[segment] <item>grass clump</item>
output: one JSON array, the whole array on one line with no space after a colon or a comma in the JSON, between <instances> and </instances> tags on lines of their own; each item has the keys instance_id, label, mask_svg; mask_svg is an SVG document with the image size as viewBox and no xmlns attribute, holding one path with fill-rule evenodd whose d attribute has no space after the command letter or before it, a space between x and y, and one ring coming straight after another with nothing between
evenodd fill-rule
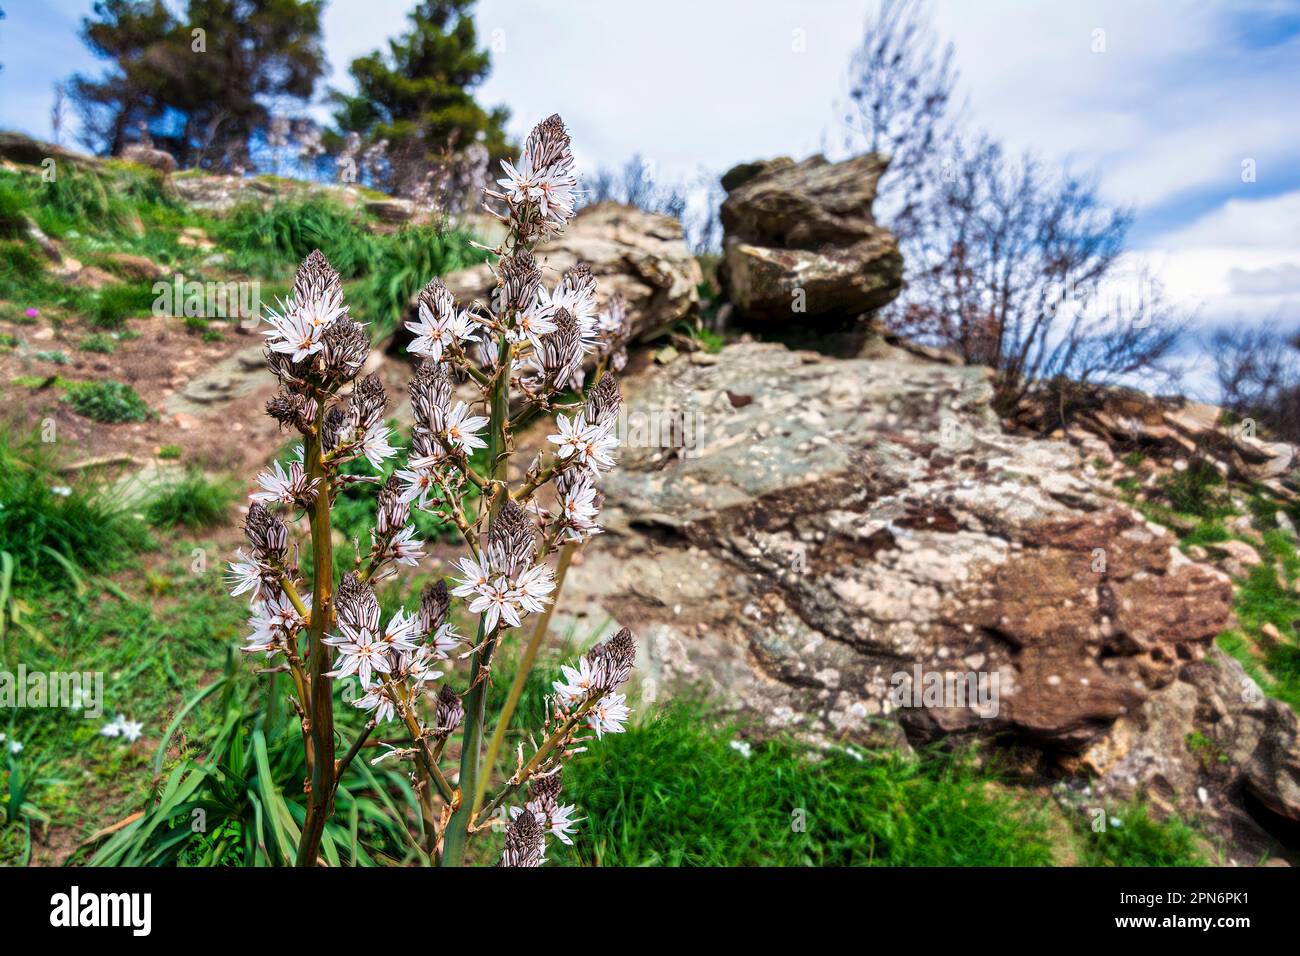
<instances>
[{"instance_id":1,"label":"grass clump","mask_svg":"<svg viewBox=\"0 0 1300 956\"><path fill-rule=\"evenodd\" d=\"M148 545L149 538L142 524L109 492L84 483L65 484L48 449L37 441L15 444L0 436L0 550L12 564L14 580L19 584L32 585L56 580L65 581L79 569L97 572L116 567L127 554Z\"/></svg>"},{"instance_id":2,"label":"grass clump","mask_svg":"<svg viewBox=\"0 0 1300 956\"><path fill-rule=\"evenodd\" d=\"M150 287L125 284L114 284L106 287L99 292L88 317L91 323L99 328L118 329L130 318L149 314L156 299Z\"/></svg>"},{"instance_id":3,"label":"grass clump","mask_svg":"<svg viewBox=\"0 0 1300 956\"><path fill-rule=\"evenodd\" d=\"M1175 470L1161 480L1160 487L1173 510L1178 513L1209 519L1231 514L1233 510L1227 500L1225 479L1211 463L1197 459L1180 471Z\"/></svg>"},{"instance_id":4,"label":"grass clump","mask_svg":"<svg viewBox=\"0 0 1300 956\"><path fill-rule=\"evenodd\" d=\"M233 251L235 262L244 270L263 275L275 275L294 268L314 249L320 249L344 279L354 278L369 271L377 257L376 239L366 232L358 216L336 202L321 197L276 202L266 209L256 204L247 204L234 209L221 231L221 240Z\"/></svg>"},{"instance_id":5,"label":"grass clump","mask_svg":"<svg viewBox=\"0 0 1300 956\"><path fill-rule=\"evenodd\" d=\"M976 766L969 754L905 757L896 753L813 752L792 742L753 743L748 757L732 746L734 728L718 727L694 706L671 702L651 722L606 739L566 769L565 794L587 815L573 848L549 854L562 862L616 866L653 865L743 866L748 865L823 866L1036 866L1052 862L1045 820L1041 811L996 790L996 774Z\"/></svg>"},{"instance_id":6,"label":"grass clump","mask_svg":"<svg viewBox=\"0 0 1300 956\"><path fill-rule=\"evenodd\" d=\"M1141 803L1133 803L1113 812L1107 820L1107 825L1101 830L1086 829L1080 861L1083 865L1098 867L1192 867L1206 865L1195 829L1174 816L1161 821L1154 820Z\"/></svg>"},{"instance_id":7,"label":"grass clump","mask_svg":"<svg viewBox=\"0 0 1300 956\"><path fill-rule=\"evenodd\" d=\"M112 354L116 347L116 342L111 336L103 333L95 333L82 340L78 347L82 351L104 354Z\"/></svg>"},{"instance_id":8,"label":"grass clump","mask_svg":"<svg viewBox=\"0 0 1300 956\"><path fill-rule=\"evenodd\" d=\"M210 528L225 523L235 491L230 482L210 480L198 469L190 469L179 482L168 484L151 497L146 508L146 517L151 525L161 528L184 527L193 530Z\"/></svg>"},{"instance_id":9,"label":"grass clump","mask_svg":"<svg viewBox=\"0 0 1300 956\"><path fill-rule=\"evenodd\" d=\"M130 386L110 380L88 383L80 383L71 389L65 398L76 412L98 422L110 424L147 421L155 414Z\"/></svg>"}]
</instances>

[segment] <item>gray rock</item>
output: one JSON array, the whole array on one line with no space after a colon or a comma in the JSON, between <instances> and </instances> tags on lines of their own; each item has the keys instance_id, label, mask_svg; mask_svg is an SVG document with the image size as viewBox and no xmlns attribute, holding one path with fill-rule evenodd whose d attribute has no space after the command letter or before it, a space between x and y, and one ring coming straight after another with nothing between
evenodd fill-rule
<instances>
[{"instance_id":1,"label":"gray rock","mask_svg":"<svg viewBox=\"0 0 1300 956\"><path fill-rule=\"evenodd\" d=\"M833 165L820 155L798 163L778 160L735 167L722 180L731 191L720 210L725 233L721 277L729 299L743 318L753 321L799 324L850 320L889 303L902 288L902 259L892 234L875 223L871 209L879 179L888 161L870 153Z\"/></svg>"}]
</instances>

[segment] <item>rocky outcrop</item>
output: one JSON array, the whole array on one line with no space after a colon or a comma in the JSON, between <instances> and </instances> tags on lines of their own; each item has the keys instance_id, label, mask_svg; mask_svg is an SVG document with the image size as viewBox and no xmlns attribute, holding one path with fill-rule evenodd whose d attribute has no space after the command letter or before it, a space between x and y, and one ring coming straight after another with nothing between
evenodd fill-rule
<instances>
[{"instance_id":1,"label":"rocky outcrop","mask_svg":"<svg viewBox=\"0 0 1300 956\"><path fill-rule=\"evenodd\" d=\"M1298 488L1294 474L1299 462L1295 446L1285 442L1267 441L1258 435L1258 423L1248 420L1237 421L1220 407L1175 396L1153 396L1130 388L1076 387L1068 420L1072 437L1092 436L1108 445L1142 450L1170 460L1204 458L1214 463L1222 473L1238 479L1263 482L1279 494ZM1016 413L1019 423L1049 429L1060 413L1054 400L1041 401L1031 396Z\"/></svg>"},{"instance_id":2,"label":"rocky outcrop","mask_svg":"<svg viewBox=\"0 0 1300 956\"><path fill-rule=\"evenodd\" d=\"M164 175L169 175L177 169L177 161L171 154L163 150L137 143L128 145L122 148L118 154L119 159L156 170Z\"/></svg>"},{"instance_id":3,"label":"rocky outcrop","mask_svg":"<svg viewBox=\"0 0 1300 956\"><path fill-rule=\"evenodd\" d=\"M651 679L672 686L703 685L770 724L825 739L914 743L951 735L984 737L1028 747L1041 755L1039 769L1070 774L1110 746L1113 764L1205 728L1206 716L1165 702L1201 673L1232 683L1232 669L1211 643L1231 622L1232 583L1222 572L1184 557L1174 535L1126 507L1069 443L1004 433L989 407L990 387L984 370L901 359L835 361L769 344L729 345L711 366L680 360L644 380L629 382L620 467L607 480L606 532L596 541L600 559L572 570L563 603L598 623L612 618L643 635ZM1241 784L1278 818L1300 823L1295 717L1288 708L1224 701L1234 724L1237 777L1214 790L1214 799L1244 815ZM1186 813L1213 813L1185 776L1174 775L1166 802ZM1132 793L1151 777L1105 770L1114 793Z\"/></svg>"},{"instance_id":4,"label":"rocky outcrop","mask_svg":"<svg viewBox=\"0 0 1300 956\"><path fill-rule=\"evenodd\" d=\"M694 315L699 305L698 286L702 280L699 265L685 244L681 224L673 218L608 201L581 209L562 234L539 246L536 252L548 286L558 281L563 272L582 260L588 263L596 277L602 302L617 292L627 301L633 339L653 336ZM496 282L488 264L446 275L444 281L461 302L488 301Z\"/></svg>"},{"instance_id":5,"label":"rocky outcrop","mask_svg":"<svg viewBox=\"0 0 1300 956\"><path fill-rule=\"evenodd\" d=\"M721 180L729 193L720 210L725 233L721 277L727 297L744 320L767 323L811 324L848 321L883 306L896 297L902 285L902 259L893 235L875 223L871 209L879 179L888 160L870 153L836 164L818 155L797 164L787 158L733 167Z\"/></svg>"}]
</instances>

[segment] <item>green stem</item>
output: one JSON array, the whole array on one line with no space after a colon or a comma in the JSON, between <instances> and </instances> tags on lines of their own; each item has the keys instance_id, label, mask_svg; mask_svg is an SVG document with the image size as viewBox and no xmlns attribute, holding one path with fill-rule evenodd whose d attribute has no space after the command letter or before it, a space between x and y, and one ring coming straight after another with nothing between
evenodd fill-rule
<instances>
[{"instance_id":1,"label":"green stem","mask_svg":"<svg viewBox=\"0 0 1300 956\"><path fill-rule=\"evenodd\" d=\"M470 673L470 688L464 700L464 728L459 779L460 801L446 826L440 866L462 866L473 808L470 797L477 792L477 783L481 765L482 738L487 694L487 673L496 642L496 634L487 635L481 617L476 641L482 648L473 655ZM499 483L493 498L488 523L488 529L509 494L504 481L507 475L506 432L509 415L509 388L510 344L503 335L499 343L498 370L490 395L489 458L492 478Z\"/></svg>"},{"instance_id":2,"label":"green stem","mask_svg":"<svg viewBox=\"0 0 1300 956\"><path fill-rule=\"evenodd\" d=\"M498 755L511 719L520 699L543 639L548 630L553 612L558 601L575 548L574 542L567 542L562 548L557 566L555 587L551 601L538 621L518 667L507 698L500 714L483 763L483 769L474 794L473 811L476 815L481 805Z\"/></svg>"},{"instance_id":3,"label":"green stem","mask_svg":"<svg viewBox=\"0 0 1300 956\"><path fill-rule=\"evenodd\" d=\"M307 809L297 856L297 866L313 866L317 864L324 827L333 809L335 762L332 680L325 675L329 668L329 650L324 641L332 618L333 568L330 507L331 489L322 459L321 436L324 430L325 401L320 401L313 435L307 436L305 452L308 476L321 479L320 488L309 514L313 552L313 599L310 624L308 631L310 723L313 744Z\"/></svg>"}]
</instances>

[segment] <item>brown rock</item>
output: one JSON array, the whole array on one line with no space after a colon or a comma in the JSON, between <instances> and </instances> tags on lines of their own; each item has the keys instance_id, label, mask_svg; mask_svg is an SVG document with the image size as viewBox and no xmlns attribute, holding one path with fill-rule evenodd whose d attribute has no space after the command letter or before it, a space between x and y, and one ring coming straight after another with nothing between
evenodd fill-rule
<instances>
[{"instance_id":1,"label":"brown rock","mask_svg":"<svg viewBox=\"0 0 1300 956\"><path fill-rule=\"evenodd\" d=\"M596 278L602 303L617 291L624 295L635 338L648 338L695 314L699 301L697 288L702 279L698 264L685 244L681 224L675 219L607 201L582 209L561 235L539 246L536 253L548 285L556 283L564 271L583 260L589 264ZM488 264L450 274L443 280L461 302L488 301L496 282Z\"/></svg>"}]
</instances>

